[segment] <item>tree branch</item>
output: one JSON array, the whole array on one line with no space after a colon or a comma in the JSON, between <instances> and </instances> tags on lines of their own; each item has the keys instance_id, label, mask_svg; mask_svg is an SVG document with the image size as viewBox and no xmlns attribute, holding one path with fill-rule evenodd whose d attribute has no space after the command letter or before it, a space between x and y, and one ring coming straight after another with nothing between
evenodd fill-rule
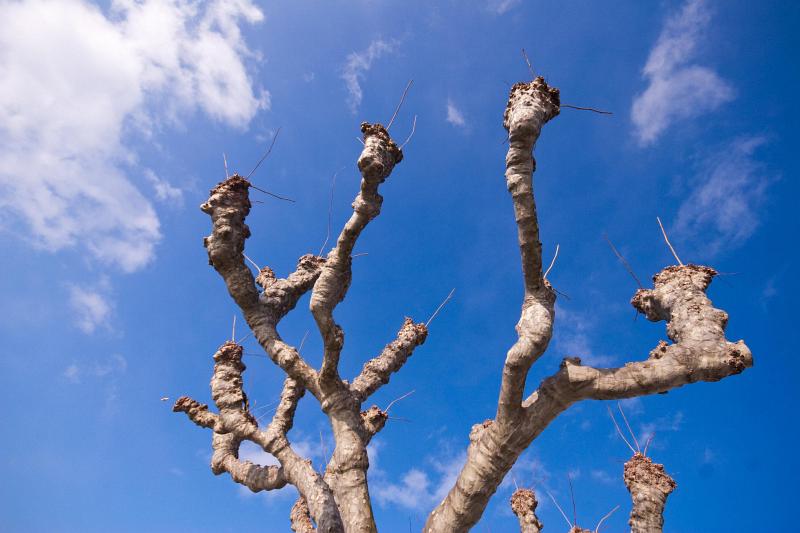
<instances>
[{"instance_id":1,"label":"tree branch","mask_svg":"<svg viewBox=\"0 0 800 533\"><path fill-rule=\"evenodd\" d=\"M623 479L632 497L633 505L630 518L631 533L661 533L663 528L663 514L667 497L676 487L676 483L669 475L665 473L663 465L654 463L647 457L640 453L635 453L632 458L625 463Z\"/></svg>"},{"instance_id":2,"label":"tree branch","mask_svg":"<svg viewBox=\"0 0 800 533\"><path fill-rule=\"evenodd\" d=\"M307 255L300 259L297 271L284 280L278 280L268 267L263 268L256 280L244 261L244 245L251 232L245 222L251 206L248 193L250 182L238 175L234 174L211 190L209 198L200 208L212 217L212 233L204 239L210 262L224 280L229 292L239 307L258 341L273 361L277 364L291 377L297 380L312 392L317 393L316 372L302 359L297 351L283 343L276 329L278 321L292 308L303 293L310 289L320 273L324 260ZM256 282L265 289L260 296L256 288Z\"/></svg>"},{"instance_id":3,"label":"tree branch","mask_svg":"<svg viewBox=\"0 0 800 533\"><path fill-rule=\"evenodd\" d=\"M535 511L538 505L534 492L529 489L520 488L515 491L511 497L510 503L513 513L517 516L520 526L520 533L539 533L544 527L536 515Z\"/></svg>"},{"instance_id":4,"label":"tree branch","mask_svg":"<svg viewBox=\"0 0 800 533\"><path fill-rule=\"evenodd\" d=\"M310 308L322 336L324 347L323 360L320 372L320 386L329 393L341 387L341 381L338 374L338 362L344 340L343 332L333 318L333 310L344 298L349 287L351 279L351 253L359 236L368 223L380 213L382 198L378 192L378 187L389 176L395 165L402 160L402 153L381 124L369 124L365 122L360 126L364 137L364 147L358 161L358 166L362 174L361 189L353 204L353 213L340 234L335 247L329 253L321 274L315 283L311 299Z\"/></svg>"},{"instance_id":5,"label":"tree branch","mask_svg":"<svg viewBox=\"0 0 800 533\"><path fill-rule=\"evenodd\" d=\"M212 470L217 474L227 470L235 481L244 484L253 490L266 490L288 482L295 486L306 501L320 532L337 533L345 530L331 489L313 469L310 463L299 456L291 447L284 431L290 429L293 413L302 391L293 380L287 379L275 419L265 431L260 430L255 419L249 410L249 403L243 388L242 375L246 368L242 360L243 348L233 342L225 342L214 355L214 371L211 383L212 398L219 411L218 415L212 415L205 406L185 397L177 401L172 410L185 412L196 423L215 430L213 443L215 452L212 461ZM250 440L275 457L281 465L279 471L238 461L239 444L244 440Z\"/></svg>"},{"instance_id":6,"label":"tree branch","mask_svg":"<svg viewBox=\"0 0 800 533\"><path fill-rule=\"evenodd\" d=\"M506 159L506 183L512 197L520 247L525 294L520 319L516 327L519 338L509 351L506 358L497 410L497 421L502 424L513 424L521 414L521 405L527 374L531 366L545 351L552 335L555 295L542 273L542 247L539 238L539 229L533 192L532 176L535 166L532 150L544 124L559 114L559 89L549 87L543 78L539 77L529 83L517 83L512 88L504 118L504 126L509 133L509 147Z\"/></svg>"},{"instance_id":7,"label":"tree branch","mask_svg":"<svg viewBox=\"0 0 800 533\"><path fill-rule=\"evenodd\" d=\"M415 324L411 318L406 317L403 325L397 335L397 339L386 345L380 355L372 359L365 364L361 372L353 381L350 388L360 402L364 401L383 385L388 383L391 375L399 370L413 353L414 349L425 342L428 333L427 328L424 324L420 323Z\"/></svg>"}]
</instances>

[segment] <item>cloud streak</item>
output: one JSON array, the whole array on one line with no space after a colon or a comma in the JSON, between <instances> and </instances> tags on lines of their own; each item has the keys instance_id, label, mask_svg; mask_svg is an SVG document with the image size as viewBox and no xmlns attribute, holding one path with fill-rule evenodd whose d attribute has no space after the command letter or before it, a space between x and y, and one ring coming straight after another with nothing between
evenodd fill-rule
<instances>
[{"instance_id":1,"label":"cloud streak","mask_svg":"<svg viewBox=\"0 0 800 533\"><path fill-rule=\"evenodd\" d=\"M697 253L707 258L715 256L723 249L731 249L741 244L753 234L759 226L761 209L766 199L766 189L775 179L767 175L762 164L755 159L755 151L767 142L761 135L736 139L704 161L693 182L688 196L679 208L673 230L675 236L695 244Z\"/></svg>"},{"instance_id":2,"label":"cloud streak","mask_svg":"<svg viewBox=\"0 0 800 533\"><path fill-rule=\"evenodd\" d=\"M712 19L704 0L688 0L679 12L668 18L654 47L651 51L643 70L643 76L648 82L647 88L633 100L631 116L637 138L642 147L654 143L663 132L674 123L710 112L734 98L734 92L731 86L712 70L692 63L703 33Z\"/></svg>"},{"instance_id":3,"label":"cloud streak","mask_svg":"<svg viewBox=\"0 0 800 533\"><path fill-rule=\"evenodd\" d=\"M353 52L347 56L346 62L341 76L345 83L348 94L347 103L352 113L356 113L363 99L363 91L361 85L365 78L367 73L372 67L374 62L386 54L394 52L396 45L394 42L386 41L382 39L378 39L371 42L367 48L359 52Z\"/></svg>"},{"instance_id":4,"label":"cloud streak","mask_svg":"<svg viewBox=\"0 0 800 533\"><path fill-rule=\"evenodd\" d=\"M466 121L464 116L461 110L457 108L452 100L448 99L446 107L446 118L447 122L457 127L464 128L466 125Z\"/></svg>"}]
</instances>

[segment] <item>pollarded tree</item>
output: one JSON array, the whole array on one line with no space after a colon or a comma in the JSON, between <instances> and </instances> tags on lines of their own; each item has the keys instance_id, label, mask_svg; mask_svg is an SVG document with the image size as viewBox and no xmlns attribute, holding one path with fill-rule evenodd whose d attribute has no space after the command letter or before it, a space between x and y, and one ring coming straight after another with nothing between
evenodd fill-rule
<instances>
[{"instance_id":1,"label":"pollarded tree","mask_svg":"<svg viewBox=\"0 0 800 533\"><path fill-rule=\"evenodd\" d=\"M377 532L367 482L367 443L386 425L388 414L374 406L364 409L365 402L399 370L429 333L425 324L406 319L395 338L350 381L341 378L337 369L345 337L332 312L345 297L351 282L352 249L363 230L379 213L383 199L377 190L404 156L383 125L362 123L363 149L357 163L363 179L350 216L328 256L301 256L296 271L280 279L266 266L255 277L245 262L244 248L251 231L244 222L250 210L249 181L236 174L217 185L201 208L212 220L212 232L204 241L211 264L221 276L261 347L286 376L277 411L269 424L262 428L251 413L243 384L243 348L231 340L216 351L211 390L217 413L211 412L206 405L182 396L173 409L187 414L194 423L213 430L211 470L216 474L227 472L233 480L255 491L276 490L292 484L301 495L289 515L294 532ZM705 292L716 272L711 267L688 264L667 267L654 276L654 288L637 290L630 303L651 321L665 321L671 345L661 340L648 357L617 368L595 368L581 364L579 358L569 358L528 397L523 397L528 371L545 351L552 336L556 294L543 274L541 247L532 180L535 163L532 150L544 124L560 113L559 91L540 78L513 86L504 115L509 147L506 159L506 184L512 196L521 255L524 291L516 343L509 349L504 364L495 419L473 425L464 466L446 497L429 515L423 530L429 533L462 532L477 524L490 499L521 453L560 414L581 399L614 400L659 393L697 381L718 381L752 366L752 354L742 341L731 343L723 336L728 314L713 307ZM630 524L635 533L661 532L663 506L675 484L662 468L637 451L625 467L624 480L634 498ZM336 446L324 474L316 473L309 460L299 455L288 439L296 408L305 391L312 394L329 420ZM285 342L276 330L279 323L306 292L311 291L310 309L324 342L321 368L311 368L298 349ZM524 532L540 531L541 524L535 515L536 499L531 490L518 490L510 502ZM260 466L238 459L239 445L248 439L276 458L280 466ZM571 531L584 531L575 524Z\"/></svg>"}]
</instances>

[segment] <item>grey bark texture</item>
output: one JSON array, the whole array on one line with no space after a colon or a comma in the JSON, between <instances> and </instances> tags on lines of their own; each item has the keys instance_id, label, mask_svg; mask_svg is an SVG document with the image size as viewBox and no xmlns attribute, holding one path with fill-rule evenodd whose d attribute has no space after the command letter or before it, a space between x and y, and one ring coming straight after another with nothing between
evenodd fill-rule
<instances>
[{"instance_id":1,"label":"grey bark texture","mask_svg":"<svg viewBox=\"0 0 800 533\"><path fill-rule=\"evenodd\" d=\"M232 340L223 344L214 355L211 395L217 412L191 398L181 397L172 409L186 414L193 423L212 430L212 473L223 474L254 491L276 490L292 484L300 494L289 516L293 532L370 533L377 531L369 495L367 444L387 424L388 414L374 406L365 409L364 403L399 370L428 336L427 325L406 318L395 338L349 382L339 376L339 362L346 337L334 317L336 307L345 298L352 280L352 253L363 230L379 215L383 199L378 190L404 156L382 124L361 124L364 147L358 160L361 182L351 215L326 257L306 255L299 259L296 271L281 279L267 266L254 275L245 262L244 249L250 231L245 221L250 209L249 180L235 174L213 188L201 209L211 217L212 232L204 241L210 263L220 276L266 355L287 374L278 407L267 427L261 427L252 415L243 385L243 348ZM560 113L559 91L539 77L529 83L518 83L512 88L503 122L508 134L505 180L512 200L520 250L523 289L516 341L508 350L503 368L495 418L472 426L466 459L457 478L444 500L428 515L423 531L429 533L466 532L478 522L487 504L519 456L554 419L573 404L585 399L612 400L664 392L696 381L715 381L739 373L752 365L752 355L743 341L732 343L723 336L728 314L713 307L705 293L716 272L709 267L694 265L668 266L655 276L653 289L639 289L630 303L651 321L665 321L671 345L662 340L647 356L618 368L598 368L582 365L579 357L564 358L559 368L525 399L524 394L528 371L547 349L553 333L556 294L542 273L542 251L533 185L534 147L544 125ZM624 480L633 497L632 532L661 532L664 504L674 482L646 457L637 454L626 464ZM329 420L336 445L324 473L315 472L309 459L297 455L289 439L298 402L308 390ZM303 295L311 292L310 309L323 343L322 364L318 370L309 365L298 349L282 340L277 326ZM524 533L540 532L542 525L535 514L536 502L534 492L521 488L510 501ZM249 440L277 459L279 466L256 465L239 459L239 446Z\"/></svg>"},{"instance_id":2,"label":"grey bark texture","mask_svg":"<svg viewBox=\"0 0 800 533\"><path fill-rule=\"evenodd\" d=\"M520 528L520 533L540 533L543 527L535 513L538 503L533 491L529 489L521 489L516 490L511 497L510 502L512 512L518 517Z\"/></svg>"},{"instance_id":3,"label":"grey bark texture","mask_svg":"<svg viewBox=\"0 0 800 533\"><path fill-rule=\"evenodd\" d=\"M665 473L663 465L654 463L651 459L637 452L624 466L624 481L631 495L633 504L629 524L631 528L631 533L661 533L663 528L663 514L667 497L676 487L676 483L669 475Z\"/></svg>"}]
</instances>

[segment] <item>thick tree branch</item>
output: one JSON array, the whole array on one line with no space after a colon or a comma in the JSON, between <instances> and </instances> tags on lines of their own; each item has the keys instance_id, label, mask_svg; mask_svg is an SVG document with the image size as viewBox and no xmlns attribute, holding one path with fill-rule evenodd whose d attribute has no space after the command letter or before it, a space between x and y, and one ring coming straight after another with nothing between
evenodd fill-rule
<instances>
[{"instance_id":1,"label":"thick tree branch","mask_svg":"<svg viewBox=\"0 0 800 533\"><path fill-rule=\"evenodd\" d=\"M520 319L516 327L519 339L508 352L504 367L496 420L501 424L514 424L521 413L521 406L527 374L531 366L545 351L552 335L555 294L542 274L542 254L533 188L532 176L535 166L532 150L544 124L559 114L559 90L549 87L543 78L539 77L530 83L518 83L512 88L504 118L504 126L509 133L509 147L506 159L506 183L512 197L520 247L525 294Z\"/></svg>"},{"instance_id":2,"label":"thick tree branch","mask_svg":"<svg viewBox=\"0 0 800 533\"><path fill-rule=\"evenodd\" d=\"M366 363L361 372L353 381L350 387L360 402L364 401L383 385L388 383L391 375L399 370L413 353L414 349L426 341L428 330L424 323L415 324L411 318L406 317L403 325L399 331L395 340L385 346L380 354Z\"/></svg>"},{"instance_id":3,"label":"thick tree branch","mask_svg":"<svg viewBox=\"0 0 800 533\"><path fill-rule=\"evenodd\" d=\"M467 460L453 488L445 499L430 516L425 529L426 533L466 531L479 519L490 497L521 453L558 415L576 402L587 399L605 400L627 398L663 392L697 381L713 382L740 373L753 364L752 354L743 341L729 342L723 337L728 314L713 307L705 292L716 271L707 266L687 265L667 267L654 277L654 290L638 290L631 303L651 320L667 320L667 334L676 343L668 345L662 341L650 354L647 360L627 364L619 368L600 369L580 365L580 358L566 358L557 373L543 381L539 388L523 403L524 414L518 426L510 428L488 421L473 427Z\"/></svg>"},{"instance_id":4,"label":"thick tree branch","mask_svg":"<svg viewBox=\"0 0 800 533\"><path fill-rule=\"evenodd\" d=\"M647 457L637 452L630 460L625 463L623 479L632 497L633 505L629 522L631 533L662 533L663 527L663 514L667 497L676 488L676 483L669 475L665 473L663 465L654 463Z\"/></svg>"},{"instance_id":5,"label":"thick tree branch","mask_svg":"<svg viewBox=\"0 0 800 533\"><path fill-rule=\"evenodd\" d=\"M510 499L510 503L513 513L517 516L520 526L520 533L540 533L543 528L542 524L534 512L538 506L538 502L533 491L529 489L520 488L515 491Z\"/></svg>"},{"instance_id":6,"label":"thick tree branch","mask_svg":"<svg viewBox=\"0 0 800 533\"><path fill-rule=\"evenodd\" d=\"M256 338L273 361L277 364L291 377L297 380L312 392L317 393L316 372L302 359L297 351L283 343L276 329L278 321L292 308L303 293L310 289L320 273L325 260L306 255L300 260L297 271L284 280L277 280L268 266L259 273L258 282L265 290L260 296L256 288L256 282L249 267L244 262L244 245L251 232L245 222L251 206L248 194L250 183L239 175L234 175L217 185L210 193L209 199L200 208L212 217L212 232L204 241L211 264L223 278L230 294L242 311Z\"/></svg>"},{"instance_id":7,"label":"thick tree branch","mask_svg":"<svg viewBox=\"0 0 800 533\"><path fill-rule=\"evenodd\" d=\"M335 323L332 314L334 309L344 298L351 282L352 251L359 236L368 223L380 213L382 198L378 191L379 185L385 181L392 171L395 165L402 160L402 153L381 124L369 124L365 122L361 125L364 141L364 147L358 161L358 166L362 174L361 189L353 204L353 213L340 234L335 247L329 252L321 274L315 283L310 304L310 308L322 336L324 345L323 361L320 373L320 383L324 390L332 391L339 387L341 382L338 373L338 362L344 340L342 329Z\"/></svg>"},{"instance_id":8,"label":"thick tree branch","mask_svg":"<svg viewBox=\"0 0 800 533\"><path fill-rule=\"evenodd\" d=\"M675 481L664 470L664 465L655 463L640 453L636 453L625 464L625 469L623 477L633 500L633 506L629 523L631 527L631 533L661 533L664 526L664 507L667 502L667 497L676 488Z\"/></svg>"},{"instance_id":9,"label":"thick tree branch","mask_svg":"<svg viewBox=\"0 0 800 533\"><path fill-rule=\"evenodd\" d=\"M344 298L351 282L352 251L359 236L368 223L379 214L382 202L378 187L389 176L395 165L402 160L402 153L382 125L363 123L361 127L365 144L357 164L362 176L360 191L353 204L353 213L340 234L335 246L329 253L312 293L310 308L323 340L323 359L318 380L322 409L328 415L336 443L327 474L327 478L348 531L369 532L376 531L368 489L366 471L368 467L365 430L360 413L360 402L339 377L338 364L344 341L343 330L333 319L333 310Z\"/></svg>"},{"instance_id":10,"label":"thick tree branch","mask_svg":"<svg viewBox=\"0 0 800 533\"><path fill-rule=\"evenodd\" d=\"M338 533L345 530L331 489L313 469L310 462L297 455L290 445L285 433L291 426L293 413L302 391L294 381L287 379L276 417L266 431L260 430L256 421L250 412L247 397L242 388L243 383L242 374L246 368L242 360L243 348L233 342L226 342L214 355L215 364L211 385L212 398L219 411L218 415L212 415L205 406L187 398L180 398L172 410L185 412L196 423L214 429L214 457L212 461L212 469L216 474L227 471L235 481L245 484L253 490L257 489L278 488L279 483L294 485L305 499L320 532ZM250 440L275 457L281 465L278 470L238 462L238 449L242 440Z\"/></svg>"}]
</instances>

